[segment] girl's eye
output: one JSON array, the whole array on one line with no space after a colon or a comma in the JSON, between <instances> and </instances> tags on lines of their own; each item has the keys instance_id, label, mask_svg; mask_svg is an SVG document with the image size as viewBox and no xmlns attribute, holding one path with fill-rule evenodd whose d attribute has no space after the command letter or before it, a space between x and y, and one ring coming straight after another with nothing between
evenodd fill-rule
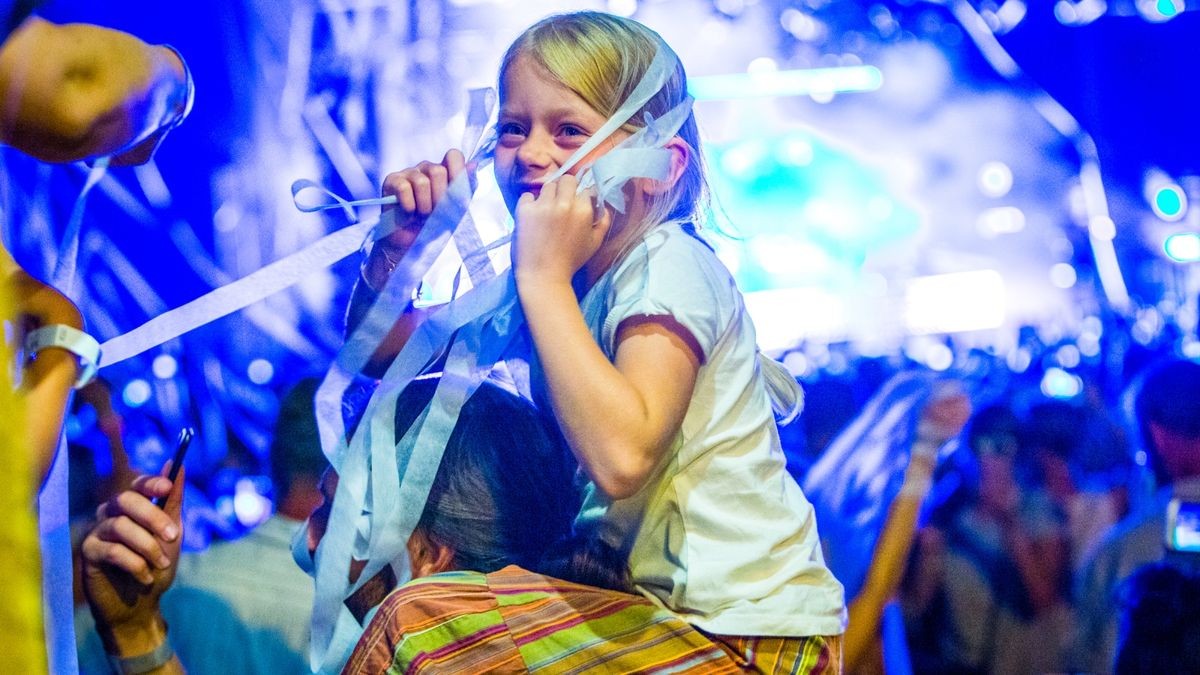
<instances>
[{"instance_id":1,"label":"girl's eye","mask_svg":"<svg viewBox=\"0 0 1200 675\"><path fill-rule=\"evenodd\" d=\"M497 125L497 133L501 136L510 136L514 135L523 136L525 132L522 126L514 122L502 122Z\"/></svg>"},{"instance_id":2,"label":"girl's eye","mask_svg":"<svg viewBox=\"0 0 1200 675\"><path fill-rule=\"evenodd\" d=\"M560 129L560 133L565 136L585 136L589 135L587 131L582 128L575 125L565 125Z\"/></svg>"}]
</instances>

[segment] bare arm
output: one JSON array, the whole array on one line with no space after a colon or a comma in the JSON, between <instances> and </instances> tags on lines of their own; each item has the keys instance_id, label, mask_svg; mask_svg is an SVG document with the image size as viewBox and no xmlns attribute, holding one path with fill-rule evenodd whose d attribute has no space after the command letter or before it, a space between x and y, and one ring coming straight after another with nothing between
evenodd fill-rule
<instances>
[{"instance_id":1,"label":"bare arm","mask_svg":"<svg viewBox=\"0 0 1200 675\"><path fill-rule=\"evenodd\" d=\"M552 405L567 441L588 474L602 491L614 500L629 497L641 489L669 447L686 414L700 362L684 338L658 317L635 323L627 320L618 331L616 363L609 362L585 325L571 286L519 284L521 300L546 377Z\"/></svg>"},{"instance_id":2,"label":"bare arm","mask_svg":"<svg viewBox=\"0 0 1200 675\"><path fill-rule=\"evenodd\" d=\"M844 663L848 672L853 672L877 639L879 622L885 606L899 587L913 542L921 506L931 486L937 451L946 441L959 433L969 417L971 406L966 396L956 390L936 397L924 409L918 425L918 433L900 491L892 503L874 549L869 570L862 589L848 606L848 625L844 640Z\"/></svg>"},{"instance_id":3,"label":"bare arm","mask_svg":"<svg viewBox=\"0 0 1200 675\"><path fill-rule=\"evenodd\" d=\"M569 174L545 186L536 200L529 192L521 197L517 210L516 277L520 300L546 377L552 406L567 440L589 476L612 499L626 498L641 489L677 434L692 394L701 358L691 346L691 335L669 317L649 317L627 320L618 327L616 358L611 363L589 332L570 281L576 272L595 254L606 234L610 217L606 212L597 222L590 197L576 194L577 180Z\"/></svg>"},{"instance_id":4,"label":"bare arm","mask_svg":"<svg viewBox=\"0 0 1200 675\"><path fill-rule=\"evenodd\" d=\"M68 405L78 373L78 360L74 354L59 348L48 348L41 351L33 361L27 363L22 370L20 392L25 401L31 450L34 454L35 483L40 483L49 469L57 448ZM52 287L35 279L18 266L4 249L0 248L3 282L9 286L9 295L16 303L17 319L24 333L47 325L62 324L81 330L83 326L82 315L72 302Z\"/></svg>"},{"instance_id":5,"label":"bare arm","mask_svg":"<svg viewBox=\"0 0 1200 675\"><path fill-rule=\"evenodd\" d=\"M188 93L184 63L168 48L150 45L127 33L88 24L56 24L31 16L0 47L0 141L47 162L68 162L130 149L125 163L140 163L149 158L149 150L130 147L149 138L183 114Z\"/></svg>"},{"instance_id":6,"label":"bare arm","mask_svg":"<svg viewBox=\"0 0 1200 675\"><path fill-rule=\"evenodd\" d=\"M465 168L465 159L459 150L449 150L441 163L423 162L411 168L389 174L385 179L381 191L383 196L395 196L398 203L383 207L380 222L391 222L395 227L390 233L374 243L363 266L362 275L354 289L347 313L347 335L355 330L398 264L415 240L428 217L445 195L449 185ZM380 377L392 360L428 315L428 310L414 309L410 304L399 316L372 356L365 370L369 376Z\"/></svg>"}]
</instances>

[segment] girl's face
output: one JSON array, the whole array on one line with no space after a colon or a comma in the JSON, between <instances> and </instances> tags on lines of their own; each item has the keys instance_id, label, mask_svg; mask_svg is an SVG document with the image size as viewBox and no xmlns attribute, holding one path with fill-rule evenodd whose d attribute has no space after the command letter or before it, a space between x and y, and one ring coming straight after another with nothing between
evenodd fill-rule
<instances>
[{"instance_id":1,"label":"girl's face","mask_svg":"<svg viewBox=\"0 0 1200 675\"><path fill-rule=\"evenodd\" d=\"M497 125L498 139L494 159L496 179L508 209L513 214L520 195L528 191L538 196L544 182L568 160L607 120L577 94L559 82L534 59L524 54L519 54L503 74L503 92ZM573 175L630 134L618 129L585 158L567 172Z\"/></svg>"}]
</instances>

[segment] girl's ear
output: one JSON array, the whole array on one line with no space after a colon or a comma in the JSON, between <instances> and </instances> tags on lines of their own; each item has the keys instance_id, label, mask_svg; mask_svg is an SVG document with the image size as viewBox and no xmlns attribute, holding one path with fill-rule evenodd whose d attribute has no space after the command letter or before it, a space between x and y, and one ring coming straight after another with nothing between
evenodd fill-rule
<instances>
[{"instance_id":1,"label":"girl's ear","mask_svg":"<svg viewBox=\"0 0 1200 675\"><path fill-rule=\"evenodd\" d=\"M689 145L677 135L666 142L663 147L671 153L671 159L667 177L663 180L646 180L644 187L646 193L652 195L660 195L669 192L683 175L689 165L692 150Z\"/></svg>"}]
</instances>

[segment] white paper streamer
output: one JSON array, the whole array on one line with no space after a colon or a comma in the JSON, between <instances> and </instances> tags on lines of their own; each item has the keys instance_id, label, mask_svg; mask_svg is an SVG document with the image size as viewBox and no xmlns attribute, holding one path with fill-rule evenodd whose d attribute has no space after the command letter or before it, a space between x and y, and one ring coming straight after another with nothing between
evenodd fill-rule
<instances>
[{"instance_id":1,"label":"white paper streamer","mask_svg":"<svg viewBox=\"0 0 1200 675\"><path fill-rule=\"evenodd\" d=\"M112 365L164 343L194 329L259 301L310 276L314 270L326 268L359 249L364 238L375 227L373 222L354 224L330 234L291 255L264 267L236 281L212 291L186 304L153 318L129 332L111 339L101 345L101 367Z\"/></svg>"},{"instance_id":2,"label":"white paper streamer","mask_svg":"<svg viewBox=\"0 0 1200 675\"><path fill-rule=\"evenodd\" d=\"M74 287L77 276L77 264L79 243L84 211L88 195L98 182L106 175L110 157L106 156L96 159L88 172L85 182L74 204L64 235L52 276L52 285L69 297L74 296Z\"/></svg>"}]
</instances>

